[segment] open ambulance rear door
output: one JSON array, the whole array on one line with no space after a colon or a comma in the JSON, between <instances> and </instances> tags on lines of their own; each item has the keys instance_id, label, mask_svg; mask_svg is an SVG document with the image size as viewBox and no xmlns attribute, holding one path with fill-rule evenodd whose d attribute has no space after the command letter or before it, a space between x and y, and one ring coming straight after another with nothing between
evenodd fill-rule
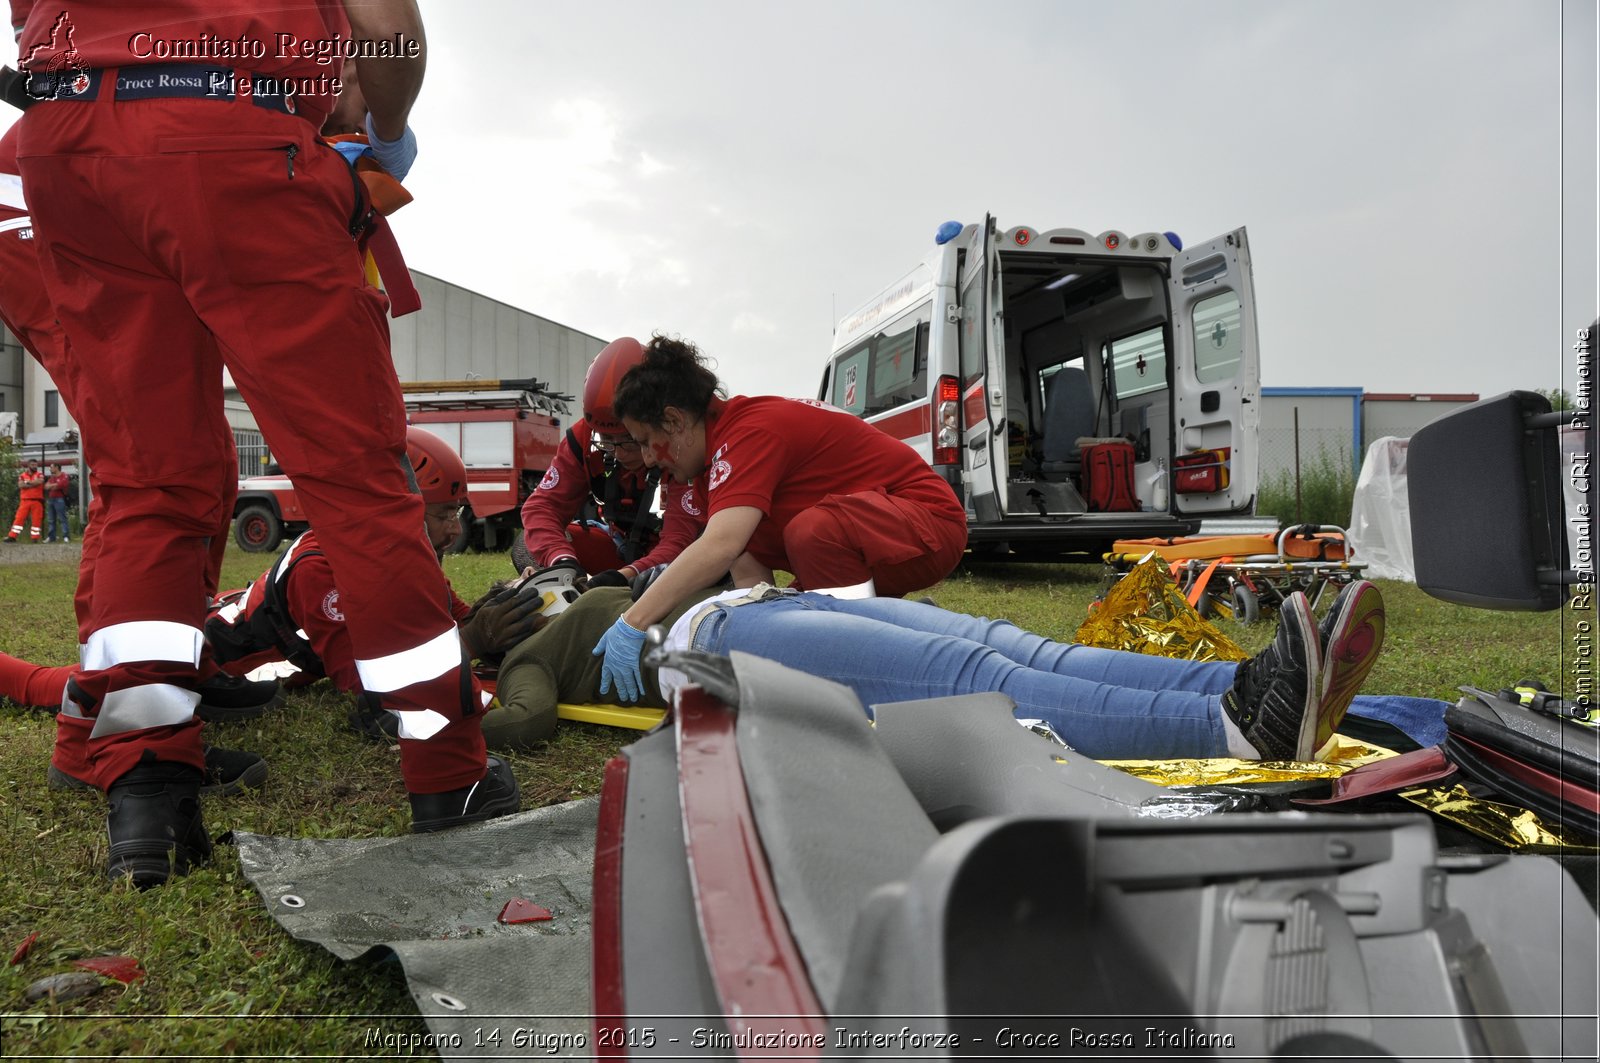
<instances>
[{"instance_id":1,"label":"open ambulance rear door","mask_svg":"<svg viewBox=\"0 0 1600 1063\"><path fill-rule=\"evenodd\" d=\"M1005 515L1007 464L1005 438L1003 326L1000 320L1000 291L997 256L993 252L993 218L986 214L983 225L973 232L964 251L964 262L959 279L960 321L958 339L965 452L963 464L968 502L978 523L998 521Z\"/></svg>"},{"instance_id":2,"label":"open ambulance rear door","mask_svg":"<svg viewBox=\"0 0 1600 1063\"><path fill-rule=\"evenodd\" d=\"M1171 485L1173 510L1181 514L1250 513L1257 490L1260 383L1259 354L1249 250L1244 227L1184 250L1172 259L1170 281L1172 337L1174 447Z\"/></svg>"}]
</instances>

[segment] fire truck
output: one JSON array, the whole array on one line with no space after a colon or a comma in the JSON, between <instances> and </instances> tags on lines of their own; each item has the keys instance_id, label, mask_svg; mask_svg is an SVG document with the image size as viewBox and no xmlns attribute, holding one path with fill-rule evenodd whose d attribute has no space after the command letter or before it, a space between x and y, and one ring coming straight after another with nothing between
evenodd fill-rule
<instances>
[{"instance_id":1,"label":"fire truck","mask_svg":"<svg viewBox=\"0 0 1600 1063\"><path fill-rule=\"evenodd\" d=\"M506 549L520 526L520 505L538 485L563 439L562 418L569 418L572 396L554 391L535 379L402 382L409 424L439 436L460 455L467 469L470 507L462 522L462 533L450 552L459 552L473 545L489 550ZM297 535L310 525L289 477L269 466L267 474L241 479L234 509L234 536L242 550L267 553L278 548L285 536Z\"/></svg>"}]
</instances>

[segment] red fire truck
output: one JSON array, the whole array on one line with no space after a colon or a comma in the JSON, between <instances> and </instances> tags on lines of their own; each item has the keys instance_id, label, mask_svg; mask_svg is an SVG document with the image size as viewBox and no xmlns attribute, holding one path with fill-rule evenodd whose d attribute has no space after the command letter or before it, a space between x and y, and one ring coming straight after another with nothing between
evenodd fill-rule
<instances>
[{"instance_id":1,"label":"red fire truck","mask_svg":"<svg viewBox=\"0 0 1600 1063\"><path fill-rule=\"evenodd\" d=\"M460 454L468 471L470 510L453 553L474 545L490 550L507 548L520 524L520 505L539 483L563 438L562 419L570 417L571 396L555 392L536 379L403 382L409 423L439 436ZM235 539L244 551L265 552L276 549L286 535L297 535L310 525L288 477L271 467L267 474L241 479L234 511Z\"/></svg>"}]
</instances>

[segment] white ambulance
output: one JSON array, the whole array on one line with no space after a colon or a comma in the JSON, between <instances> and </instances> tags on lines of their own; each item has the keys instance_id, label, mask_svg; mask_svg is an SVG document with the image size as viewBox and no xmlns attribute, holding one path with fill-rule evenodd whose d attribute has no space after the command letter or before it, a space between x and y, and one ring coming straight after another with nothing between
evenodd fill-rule
<instances>
[{"instance_id":1,"label":"white ambulance","mask_svg":"<svg viewBox=\"0 0 1600 1063\"><path fill-rule=\"evenodd\" d=\"M982 224L944 223L934 248L914 269L839 321L818 396L903 440L945 475L967 507L973 552L1042 557L1100 553L1115 539L1191 534L1205 517L1251 514L1256 496L1259 411L1259 364L1248 245L1243 228L1186 249L1176 234L1000 227L988 216Z\"/></svg>"}]
</instances>

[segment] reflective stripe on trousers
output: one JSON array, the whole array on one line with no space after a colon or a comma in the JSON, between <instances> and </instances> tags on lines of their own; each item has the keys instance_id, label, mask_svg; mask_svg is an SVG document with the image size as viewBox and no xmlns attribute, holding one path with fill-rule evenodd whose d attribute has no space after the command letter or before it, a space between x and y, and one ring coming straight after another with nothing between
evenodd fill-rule
<instances>
[{"instance_id":1,"label":"reflective stripe on trousers","mask_svg":"<svg viewBox=\"0 0 1600 1063\"><path fill-rule=\"evenodd\" d=\"M85 671L99 671L134 662L159 661L198 667L204 637L197 627L170 621L135 621L112 625L92 633L79 654ZM97 703L92 738L156 727L185 725L192 719L200 698L198 692L172 684L144 684L110 691ZM69 694L63 697L62 713L70 717L90 718Z\"/></svg>"},{"instance_id":2,"label":"reflective stripe on trousers","mask_svg":"<svg viewBox=\"0 0 1600 1063\"><path fill-rule=\"evenodd\" d=\"M379 658L355 660L363 689L377 693L390 692L433 679L462 664L462 652L458 630L454 626L418 646Z\"/></svg>"}]
</instances>

